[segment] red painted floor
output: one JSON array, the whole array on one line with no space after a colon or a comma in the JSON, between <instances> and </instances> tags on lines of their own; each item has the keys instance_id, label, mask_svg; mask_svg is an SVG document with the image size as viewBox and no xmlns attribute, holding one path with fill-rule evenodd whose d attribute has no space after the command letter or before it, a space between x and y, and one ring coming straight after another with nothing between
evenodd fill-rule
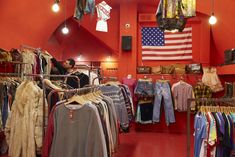
<instances>
[{"instance_id":1,"label":"red painted floor","mask_svg":"<svg viewBox=\"0 0 235 157\"><path fill-rule=\"evenodd\" d=\"M186 147L187 149L186 140L186 134L166 133L143 132L137 132L133 130L130 131L132 132L125 134L121 134L120 137L120 143L119 148L117 152L113 157L186 157ZM191 157L193 157L193 150L191 149ZM0 155L0 157L8 157L5 155ZM193 148L193 145L190 147Z\"/></svg>"},{"instance_id":2,"label":"red painted floor","mask_svg":"<svg viewBox=\"0 0 235 157\"><path fill-rule=\"evenodd\" d=\"M185 157L187 156L186 147L187 149L186 139L186 135L184 134L161 133L145 132L139 132L131 131L131 133L125 134L120 135L120 145L118 151L114 156L115 157ZM193 150L191 149L191 157L193 157ZM190 147L193 148L193 145Z\"/></svg>"}]
</instances>

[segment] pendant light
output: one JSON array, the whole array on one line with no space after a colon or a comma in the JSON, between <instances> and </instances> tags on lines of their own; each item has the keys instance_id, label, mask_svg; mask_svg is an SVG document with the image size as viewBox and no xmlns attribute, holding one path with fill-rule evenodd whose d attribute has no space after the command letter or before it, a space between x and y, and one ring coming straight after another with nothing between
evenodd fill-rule
<instances>
[{"instance_id":1,"label":"pendant light","mask_svg":"<svg viewBox=\"0 0 235 157\"><path fill-rule=\"evenodd\" d=\"M59 13L60 8L59 4L59 0L55 0L55 1L51 8L53 12L57 13L58 11Z\"/></svg>"},{"instance_id":2,"label":"pendant light","mask_svg":"<svg viewBox=\"0 0 235 157\"><path fill-rule=\"evenodd\" d=\"M65 35L69 33L69 30L67 26L66 27L66 23L65 26L61 29L63 30L61 30L64 35L65 33Z\"/></svg>"},{"instance_id":3,"label":"pendant light","mask_svg":"<svg viewBox=\"0 0 235 157\"><path fill-rule=\"evenodd\" d=\"M61 30L64 35L67 35L69 33L69 29L66 24L67 16L67 2L66 4L67 0L65 0L65 21L64 26Z\"/></svg>"},{"instance_id":4,"label":"pendant light","mask_svg":"<svg viewBox=\"0 0 235 157\"><path fill-rule=\"evenodd\" d=\"M217 19L214 15L214 0L211 0L212 9L211 10L211 15L209 19L209 24L212 25L216 24L217 20Z\"/></svg>"},{"instance_id":5,"label":"pendant light","mask_svg":"<svg viewBox=\"0 0 235 157\"><path fill-rule=\"evenodd\" d=\"M56 13L59 12L60 8L58 3L54 3L52 6L52 11Z\"/></svg>"}]
</instances>

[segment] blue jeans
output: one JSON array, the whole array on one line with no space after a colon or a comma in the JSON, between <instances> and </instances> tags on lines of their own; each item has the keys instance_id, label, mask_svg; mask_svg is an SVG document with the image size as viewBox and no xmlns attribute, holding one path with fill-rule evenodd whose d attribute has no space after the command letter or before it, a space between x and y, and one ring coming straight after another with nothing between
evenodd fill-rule
<instances>
[{"instance_id":1,"label":"blue jeans","mask_svg":"<svg viewBox=\"0 0 235 157\"><path fill-rule=\"evenodd\" d=\"M164 100L164 106L165 114L166 124L169 125L169 123L174 123L175 121L174 111L172 98L170 86L168 82L156 82L155 87L155 96L153 112L153 122L159 122L160 120L160 111L162 99Z\"/></svg>"},{"instance_id":2,"label":"blue jeans","mask_svg":"<svg viewBox=\"0 0 235 157\"><path fill-rule=\"evenodd\" d=\"M139 95L146 96L153 96L154 92L153 83L152 81L140 81L140 79L137 83L134 93Z\"/></svg>"}]
</instances>

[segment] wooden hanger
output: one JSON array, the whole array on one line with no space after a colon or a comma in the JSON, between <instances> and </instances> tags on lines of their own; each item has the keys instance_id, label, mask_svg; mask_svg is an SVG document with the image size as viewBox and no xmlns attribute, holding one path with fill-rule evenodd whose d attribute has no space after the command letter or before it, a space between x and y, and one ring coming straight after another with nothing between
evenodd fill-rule
<instances>
[{"instance_id":1,"label":"wooden hanger","mask_svg":"<svg viewBox=\"0 0 235 157\"><path fill-rule=\"evenodd\" d=\"M199 110L201 113L205 113L205 109L204 106L200 106Z\"/></svg>"},{"instance_id":2,"label":"wooden hanger","mask_svg":"<svg viewBox=\"0 0 235 157\"><path fill-rule=\"evenodd\" d=\"M68 101L64 103L66 105L71 104L76 105L74 104L83 105L87 103L88 102L84 100L81 96L77 95L76 95L74 96L69 99L68 100Z\"/></svg>"},{"instance_id":3,"label":"wooden hanger","mask_svg":"<svg viewBox=\"0 0 235 157\"><path fill-rule=\"evenodd\" d=\"M99 90L96 91L95 92L94 90L93 95L99 98L100 99L102 99L102 95L103 95L101 91Z\"/></svg>"},{"instance_id":4,"label":"wooden hanger","mask_svg":"<svg viewBox=\"0 0 235 157\"><path fill-rule=\"evenodd\" d=\"M94 103L98 103L101 101L97 100L97 96L96 98L92 93L88 93L88 94L83 95L83 98L90 101Z\"/></svg>"}]
</instances>

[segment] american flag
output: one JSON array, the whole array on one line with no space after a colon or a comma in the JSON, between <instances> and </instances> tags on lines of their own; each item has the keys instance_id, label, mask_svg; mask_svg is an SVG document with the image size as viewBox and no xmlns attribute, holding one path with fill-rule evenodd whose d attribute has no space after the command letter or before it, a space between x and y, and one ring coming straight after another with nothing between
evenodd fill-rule
<instances>
[{"instance_id":1,"label":"american flag","mask_svg":"<svg viewBox=\"0 0 235 157\"><path fill-rule=\"evenodd\" d=\"M142 31L142 59L143 61L148 60L191 60L192 58L192 28L190 27L185 28L182 32L174 32L176 33L168 32L164 32L159 29L160 28L154 27L143 27L141 31Z\"/></svg>"}]
</instances>

